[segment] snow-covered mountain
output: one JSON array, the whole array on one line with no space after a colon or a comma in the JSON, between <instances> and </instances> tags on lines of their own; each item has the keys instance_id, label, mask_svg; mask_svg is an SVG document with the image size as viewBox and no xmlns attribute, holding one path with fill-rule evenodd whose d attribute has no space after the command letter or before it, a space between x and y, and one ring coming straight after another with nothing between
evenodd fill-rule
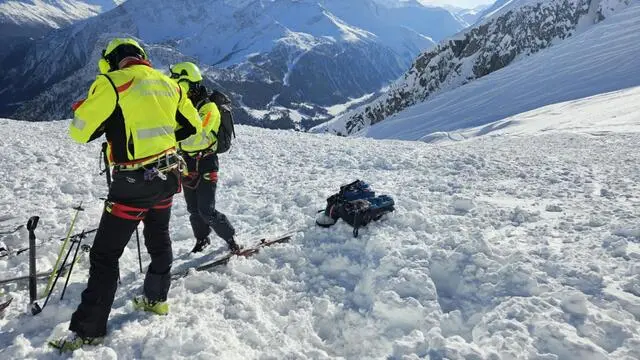
<instances>
[{"instance_id":1,"label":"snow-covered mountain","mask_svg":"<svg viewBox=\"0 0 640 360\"><path fill-rule=\"evenodd\" d=\"M99 51L111 36L128 34L140 38L150 49L151 58L156 65L165 68L172 62L190 59L203 64L209 84L231 92L238 108L241 122L273 127L305 127L329 118L327 108L376 91L403 72L419 52L434 45L436 41L459 31L465 24L445 9L421 6L418 2L403 2L401 6L387 6L377 0L356 0L347 2L339 0L243 0L230 0L167 2L159 0L130 0L117 8L76 25L56 32L21 49L21 58L11 57L0 79L6 85L0 92L7 104L0 109L1 114L32 120L46 120L69 116L68 102L82 96L83 86L92 80Z\"/></svg>"},{"instance_id":2,"label":"snow-covered mountain","mask_svg":"<svg viewBox=\"0 0 640 360\"><path fill-rule=\"evenodd\" d=\"M521 118L509 119L508 123L490 124L511 115L527 117L523 112L544 106L628 88L640 85L640 2L623 11L609 17L600 23L550 48L468 84L432 97L424 102L408 108L369 128L365 134L377 138L391 138L411 140L436 141L443 139L460 139L461 130L478 127L484 129L478 133L491 133L495 128L510 127L520 122ZM461 131L466 136L471 136L479 131Z\"/></svg>"},{"instance_id":3,"label":"snow-covered mountain","mask_svg":"<svg viewBox=\"0 0 640 360\"><path fill-rule=\"evenodd\" d=\"M23 0L19 1L13 0L0 0L0 38L7 37L35 37L40 36L52 29L58 29L78 21L92 17L109 10L127 0Z\"/></svg>"},{"instance_id":4,"label":"snow-covered mountain","mask_svg":"<svg viewBox=\"0 0 640 360\"><path fill-rule=\"evenodd\" d=\"M443 7L464 21L470 26L473 25L481 19L494 4L485 4L483 5L479 5L475 7L471 8L462 8L455 6L448 5Z\"/></svg>"},{"instance_id":5,"label":"snow-covered mountain","mask_svg":"<svg viewBox=\"0 0 640 360\"><path fill-rule=\"evenodd\" d=\"M543 109L520 117L522 126L546 123L545 128L529 128L525 137L502 132L444 145L279 131L240 126L232 151L223 155L216 206L228 215L238 232L237 241L246 245L263 236L298 230L290 243L268 248L251 258L233 258L227 265L210 272L198 272L173 282L169 294L169 316L154 316L135 311L129 299L140 293L145 275L139 274L135 240L131 240L120 261L122 283L118 288L104 344L74 352L72 358L101 359L444 359L631 360L640 359L640 179L637 150L640 139L640 88L575 102L560 109ZM65 133L70 121L38 123L0 119L0 230L10 229L39 214L37 268L43 272L53 268L61 243L52 239L64 238L74 207L82 200L85 211L80 213L75 229L94 229L101 213L106 186L98 166L100 144L75 145ZM64 336L87 280L88 262L86 256L75 266L63 301L58 300L63 287L59 282L45 310L35 317L25 312L29 296L25 284L3 286L4 295L15 298L0 322L0 359L59 359L61 355L46 346L46 340ZM383 221L369 224L353 239L351 227L341 222L326 230L313 224L316 212L340 185L358 178L369 181L377 193L392 195L397 209ZM194 242L182 194L175 197L170 226L176 271L212 260L225 252L223 240L212 238L212 247L200 256L189 253ZM26 253L0 259L0 280L29 273ZM0 247L17 250L27 244L27 232L0 237ZM150 261L143 247L143 265ZM92 245L91 235L82 244Z\"/></svg>"},{"instance_id":6,"label":"snow-covered mountain","mask_svg":"<svg viewBox=\"0 0 640 360\"><path fill-rule=\"evenodd\" d=\"M482 20L471 28L441 43L436 47L421 54L414 62L410 70L394 83L388 91L371 102L318 127L315 131L330 131L341 134L355 134L416 104L443 96L448 92L460 87L471 89L476 80L506 67L505 71L526 60L528 65L513 71L509 79L511 83L501 82L499 88L506 91L501 93L493 87L472 95L483 103L488 103L494 94L499 107L494 109L495 115L508 115L503 112L499 114L497 110L513 105L505 99L520 95L512 85L527 86L534 81L537 87L529 86L530 96L519 96L521 106L530 100L527 108L514 108L512 114L544 105L535 99L545 98L546 104L554 101L553 95L560 101L566 100L561 91L554 91L549 85L557 85L552 79L563 74L586 75L579 70L581 66L589 66L573 58L573 51L581 51L581 61L596 65L603 62L616 67L616 56L620 56L620 69L610 69L614 74L621 74L617 70L636 68L637 50L625 51L627 46L635 50L639 32L625 31L624 26L638 24L637 15L628 16L629 20L615 28L629 36L632 40L593 36L586 42L572 38L576 35L603 26L601 22L617 12L635 11L636 0L548 0L544 1L526 0L514 0L496 3ZM558 62L545 63L545 54L541 50L575 40L574 46L568 46ZM585 77L566 77L556 82L561 88L581 83L592 76L606 78L609 70L606 66L596 68L606 73L589 74ZM460 104L469 97L449 97L447 101L452 109L464 111ZM438 120L446 124L458 123L462 120L443 113L446 119ZM613 51L606 41L614 41L622 47L620 52ZM467 113L476 119L481 118L488 110L484 108L482 113ZM579 50L592 45L592 51ZM623 80L618 86L629 83L630 79ZM505 96L504 104L500 103L499 96ZM532 66L544 73L530 71ZM620 79L612 75L611 80ZM606 92L609 86L602 86ZM433 105L434 111L440 109ZM428 101L423 109L428 108Z\"/></svg>"},{"instance_id":7,"label":"snow-covered mountain","mask_svg":"<svg viewBox=\"0 0 640 360\"><path fill-rule=\"evenodd\" d=\"M0 0L0 48L4 51L0 52L0 64L5 57L16 56L21 56L21 52L32 39L40 37L55 29L61 28L85 19L92 17L109 10L127 0L89 0L85 1L73 0Z\"/></svg>"}]
</instances>

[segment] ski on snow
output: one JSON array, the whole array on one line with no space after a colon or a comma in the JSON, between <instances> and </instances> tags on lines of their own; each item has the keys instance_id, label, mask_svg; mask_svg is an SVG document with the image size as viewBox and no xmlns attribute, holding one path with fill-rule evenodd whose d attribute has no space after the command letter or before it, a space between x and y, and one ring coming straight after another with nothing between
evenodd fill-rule
<instances>
[{"instance_id":1,"label":"ski on snow","mask_svg":"<svg viewBox=\"0 0 640 360\"><path fill-rule=\"evenodd\" d=\"M29 280L30 275L24 275L26 276L22 276L9 279L3 279L5 280L0 279L0 285L15 282L25 281ZM43 272L36 274L36 278L40 279L49 277L53 271L49 271L47 272ZM64 275L68 271L71 265L72 264L66 264L62 269L58 269L58 271L62 272Z\"/></svg>"},{"instance_id":2,"label":"ski on snow","mask_svg":"<svg viewBox=\"0 0 640 360\"><path fill-rule=\"evenodd\" d=\"M0 232L0 236L2 236L12 234L24 227L24 225L17 225L13 230L1 231ZM9 254L9 249L2 247L0 247L0 257L8 256Z\"/></svg>"},{"instance_id":3,"label":"ski on snow","mask_svg":"<svg viewBox=\"0 0 640 360\"><path fill-rule=\"evenodd\" d=\"M6 235L11 234L16 232L25 226L23 225L17 225L13 230L1 231L0 230L0 235Z\"/></svg>"},{"instance_id":4,"label":"ski on snow","mask_svg":"<svg viewBox=\"0 0 640 360\"><path fill-rule=\"evenodd\" d=\"M13 299L14 298L9 298L9 299L1 303L0 304L0 315L2 315L3 314L5 309L10 305Z\"/></svg>"},{"instance_id":5,"label":"ski on snow","mask_svg":"<svg viewBox=\"0 0 640 360\"><path fill-rule=\"evenodd\" d=\"M209 270L217 266L224 265L228 263L232 257L237 256L249 257L259 252L261 248L267 247L276 244L289 242L295 233L291 232L278 236L270 238L263 238L253 245L248 247L243 248L237 252L231 252L211 262L205 263L201 265L184 269L172 274L172 279L182 278L188 275L192 269L198 271Z\"/></svg>"}]
</instances>

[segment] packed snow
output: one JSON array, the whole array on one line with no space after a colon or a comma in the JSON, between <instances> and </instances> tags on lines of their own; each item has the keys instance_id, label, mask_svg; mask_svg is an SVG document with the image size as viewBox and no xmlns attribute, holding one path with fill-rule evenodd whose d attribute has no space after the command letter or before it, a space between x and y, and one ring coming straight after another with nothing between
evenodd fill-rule
<instances>
[{"instance_id":1,"label":"packed snow","mask_svg":"<svg viewBox=\"0 0 640 360\"><path fill-rule=\"evenodd\" d=\"M547 105L575 100L594 95L640 86L640 7L640 2L634 1L630 7L606 19L582 33L561 42L554 46L465 85L433 97L423 103L411 107L373 126L366 131L366 135L375 138L390 138L408 140L431 140L450 133L486 125L505 118ZM616 103L624 107L627 92L606 96L600 103L619 98ZM559 120L568 121L561 116L548 120L553 123ZM580 114L581 118L572 119L579 122L589 114ZM605 113L610 114L611 107L607 107ZM593 110L598 111L599 103Z\"/></svg>"},{"instance_id":2,"label":"packed snow","mask_svg":"<svg viewBox=\"0 0 640 360\"><path fill-rule=\"evenodd\" d=\"M596 135L609 132L640 132L640 108L637 104L640 99L640 87L627 89L547 106L517 115L482 126L466 130L449 133L434 133L420 140L428 142L442 140L460 140L476 136L496 136L513 135L526 136L548 131L564 131L581 132Z\"/></svg>"},{"instance_id":3,"label":"packed snow","mask_svg":"<svg viewBox=\"0 0 640 360\"><path fill-rule=\"evenodd\" d=\"M194 273L173 283L169 294L170 314L164 318L134 311L129 300L141 291L143 276L139 274L134 239L121 257L122 282L117 293L104 345L76 351L73 358L206 359L602 359L628 360L640 358L640 173L636 164L640 133L573 133L571 129L541 132L534 136L494 136L443 145L267 130L238 125L234 148L222 156L218 206L236 225L239 243L249 244L258 237L296 231L291 243L271 247L248 259L234 258L228 265L209 272ZM106 187L98 166L99 144L77 145L65 135L69 121L34 123L0 119L0 179L0 230L24 223L32 215L42 216L36 235L43 241L64 236L73 213L72 207L82 201L86 210L80 214L75 230L90 229L97 224ZM32 316L24 312L29 299L25 284L4 286L5 294L15 299L0 322L0 358L60 358L45 342L64 333L85 285L89 265L86 257L74 270L64 301L59 301L61 284L42 314ZM359 238L353 238L349 226L341 222L328 230L314 225L316 212L340 185L359 178L368 181L378 193L392 195L397 209L383 220L360 230ZM176 270L202 263L225 253L219 238L205 255L188 254L194 242L181 193L174 204L171 226ZM0 259L2 279L28 273L25 254ZM59 249L59 241L47 241L38 250L38 271L51 269ZM13 250L27 245L26 232L0 237L1 245ZM544 122L555 114L540 111L535 118ZM143 263L150 261L143 250Z\"/></svg>"}]
</instances>

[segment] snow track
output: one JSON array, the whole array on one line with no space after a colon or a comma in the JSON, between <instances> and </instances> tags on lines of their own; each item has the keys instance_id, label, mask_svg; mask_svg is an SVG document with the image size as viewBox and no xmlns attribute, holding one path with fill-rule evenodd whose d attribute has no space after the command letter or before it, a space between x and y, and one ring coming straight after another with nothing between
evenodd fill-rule
<instances>
[{"instance_id":1,"label":"snow track","mask_svg":"<svg viewBox=\"0 0 640 360\"><path fill-rule=\"evenodd\" d=\"M291 243L268 248L250 259L235 259L219 270L194 274L174 282L169 295L170 313L166 318L134 312L128 300L140 291L143 276L138 274L134 240L121 258L122 283L116 296L105 345L74 352L74 358L261 359L640 359L640 240L639 233L640 176L636 164L640 134L549 132L533 137L490 137L439 146L421 143L342 138L239 126L235 147L221 158L221 183L218 204L237 228L240 242L248 242L260 234L274 234L299 229ZM83 200L87 210L79 216L78 230L96 225L106 187L97 170L99 144L76 145L66 138L67 121L35 124L0 119L0 160L0 229L11 228L34 214L40 215L39 239L63 236L74 205ZM29 296L24 286L4 288L15 300L0 323L0 358L60 358L44 344L50 336L63 334L85 284L88 266L86 261L76 269L64 301L58 302L59 289L43 313L35 317L21 314ZM385 220L362 229L358 238L351 237L351 228L341 223L327 230L314 226L315 213L339 185L358 178L369 181L377 192L394 196L398 210ZM222 241L215 240L210 254L194 256L187 253L194 243L182 194L176 197L171 226L177 265L208 260L223 252ZM0 259L1 277L26 274L28 267L25 257ZM48 243L39 249L38 268L43 271L52 266L60 244ZM26 245L25 232L0 238L10 248Z\"/></svg>"}]
</instances>

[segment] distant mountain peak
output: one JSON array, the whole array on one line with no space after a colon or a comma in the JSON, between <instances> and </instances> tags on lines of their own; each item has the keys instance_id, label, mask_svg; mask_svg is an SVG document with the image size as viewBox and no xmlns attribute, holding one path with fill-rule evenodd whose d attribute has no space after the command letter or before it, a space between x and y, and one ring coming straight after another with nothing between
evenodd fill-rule
<instances>
[{"instance_id":1,"label":"distant mountain peak","mask_svg":"<svg viewBox=\"0 0 640 360\"><path fill-rule=\"evenodd\" d=\"M200 64L205 74L207 84L228 92L234 98L239 122L270 127L306 129L330 118L330 109L377 91L401 74L420 52L435 45L437 41L462 30L466 25L447 10L422 6L415 2L408 2L401 6L387 7L374 0L190 0L187 7L183 2L159 0L129 0L116 9L54 32L45 38L23 44L14 52L8 52L0 79L5 85L0 91L7 101L0 106L0 115L22 119L45 120L70 117L68 103L83 95L80 84L88 84L95 75L97 56L106 39L113 36L135 36L148 47L153 63L163 68L176 61L190 60Z\"/></svg>"}]
</instances>

